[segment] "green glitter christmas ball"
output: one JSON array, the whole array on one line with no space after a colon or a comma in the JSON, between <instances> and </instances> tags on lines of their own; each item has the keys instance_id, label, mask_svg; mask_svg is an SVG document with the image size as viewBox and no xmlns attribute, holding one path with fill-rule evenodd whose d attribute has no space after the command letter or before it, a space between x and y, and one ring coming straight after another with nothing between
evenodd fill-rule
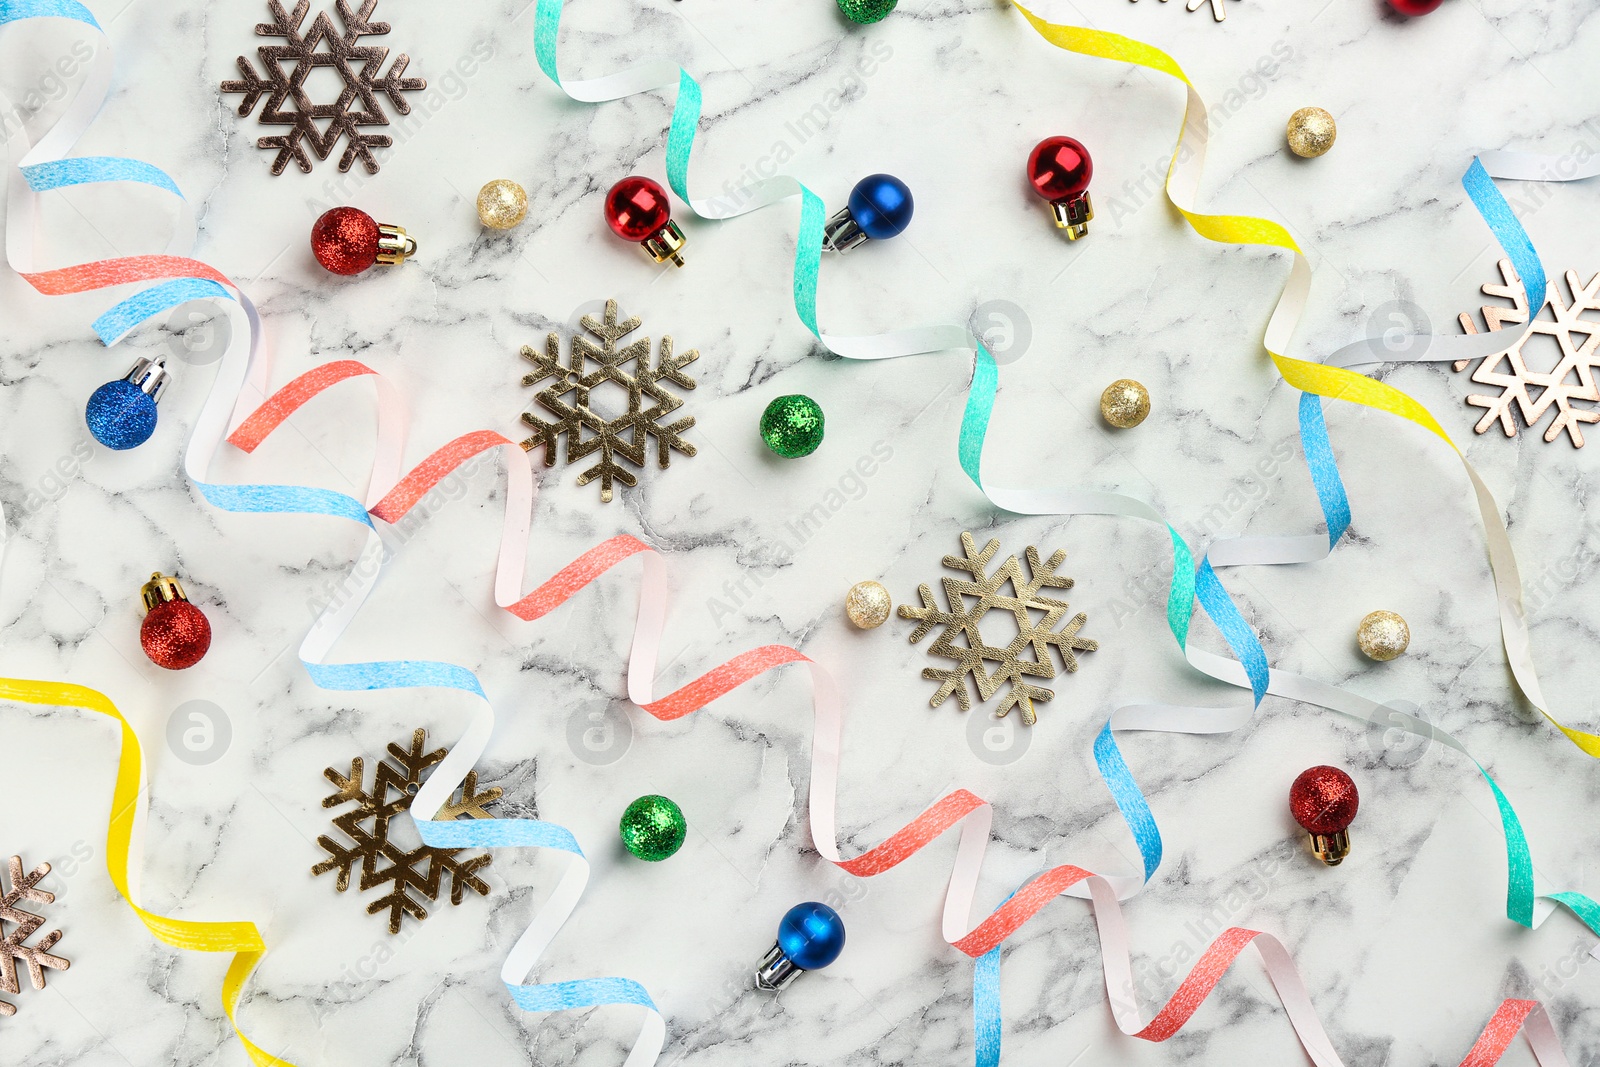
<instances>
[{"instance_id":1,"label":"green glitter christmas ball","mask_svg":"<svg viewBox=\"0 0 1600 1067\"><path fill-rule=\"evenodd\" d=\"M819 405L807 396L797 394L778 397L768 405L761 419L760 430L763 439L773 452L785 458L797 458L809 455L820 446L824 435L824 415Z\"/></svg>"},{"instance_id":2,"label":"green glitter christmas ball","mask_svg":"<svg viewBox=\"0 0 1600 1067\"><path fill-rule=\"evenodd\" d=\"M677 852L685 840L687 828L686 820L679 806L668 798L660 795L646 795L632 802L624 812L620 821L620 833L624 846L638 858L653 862L666 859Z\"/></svg>"},{"instance_id":3,"label":"green glitter christmas ball","mask_svg":"<svg viewBox=\"0 0 1600 1067\"><path fill-rule=\"evenodd\" d=\"M838 0L838 5L842 13L851 20L859 24L870 24L881 20L888 16L896 7L898 0Z\"/></svg>"}]
</instances>

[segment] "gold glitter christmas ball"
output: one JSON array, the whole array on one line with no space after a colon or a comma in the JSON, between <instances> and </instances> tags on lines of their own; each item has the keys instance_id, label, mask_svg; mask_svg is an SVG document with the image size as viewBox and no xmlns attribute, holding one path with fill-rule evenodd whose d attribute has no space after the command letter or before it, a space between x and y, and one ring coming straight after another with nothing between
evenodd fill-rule
<instances>
[{"instance_id":1,"label":"gold glitter christmas ball","mask_svg":"<svg viewBox=\"0 0 1600 1067\"><path fill-rule=\"evenodd\" d=\"M1100 399L1100 410L1105 421L1115 427L1125 429L1137 426L1150 414L1151 405L1149 393L1141 383L1131 379L1118 379L1105 388Z\"/></svg>"},{"instance_id":2,"label":"gold glitter christmas ball","mask_svg":"<svg viewBox=\"0 0 1600 1067\"><path fill-rule=\"evenodd\" d=\"M857 628L870 629L880 626L889 616L892 604L888 590L879 582L869 580L856 583L851 587L847 595L845 604L847 617Z\"/></svg>"},{"instance_id":3,"label":"gold glitter christmas ball","mask_svg":"<svg viewBox=\"0 0 1600 1067\"><path fill-rule=\"evenodd\" d=\"M1403 617L1392 611L1378 610L1370 613L1363 618L1358 628L1357 639L1361 651L1368 657L1376 661L1391 661L1406 651L1410 637L1409 628Z\"/></svg>"},{"instance_id":4,"label":"gold glitter christmas ball","mask_svg":"<svg viewBox=\"0 0 1600 1067\"><path fill-rule=\"evenodd\" d=\"M1336 122L1329 112L1319 107L1304 107L1293 113L1287 124L1287 139L1290 149L1301 158L1314 158L1325 154L1334 144L1337 134Z\"/></svg>"},{"instance_id":5,"label":"gold glitter christmas ball","mask_svg":"<svg viewBox=\"0 0 1600 1067\"><path fill-rule=\"evenodd\" d=\"M517 183L508 179L496 179L485 184L479 192L477 200L477 211L482 225L499 230L508 230L518 225L525 219L528 209L528 202L525 190Z\"/></svg>"}]
</instances>

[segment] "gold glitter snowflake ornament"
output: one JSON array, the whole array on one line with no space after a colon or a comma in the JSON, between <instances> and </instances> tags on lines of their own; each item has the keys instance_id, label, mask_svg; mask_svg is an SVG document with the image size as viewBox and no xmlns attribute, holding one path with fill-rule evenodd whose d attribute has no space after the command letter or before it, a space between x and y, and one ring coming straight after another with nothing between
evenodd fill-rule
<instances>
[{"instance_id":1,"label":"gold glitter snowflake ornament","mask_svg":"<svg viewBox=\"0 0 1600 1067\"><path fill-rule=\"evenodd\" d=\"M1553 409L1557 414L1542 436L1550 443L1565 431L1574 447L1582 447L1585 441L1579 424L1600 422L1600 391L1593 374L1600 361L1600 319L1583 317L1585 312L1600 313L1600 273L1583 286L1574 270L1564 275L1572 298L1570 304L1563 303L1558 287L1552 286L1550 302L1553 320L1535 318L1529 331L1503 351L1483 358L1471 374L1471 382L1499 388L1497 395L1468 395L1466 403L1486 410L1474 428L1481 435L1498 420L1506 436L1515 437L1519 420L1531 430ZM1508 258L1498 262L1505 283L1482 285L1484 295L1510 300L1513 306L1485 305L1481 310L1487 331L1496 332L1508 326L1518 327L1529 322L1529 309L1521 279ZM1469 313L1459 315L1464 332L1479 333ZM1547 343L1534 340L1539 337L1554 338L1557 348L1553 351ZM1456 361L1455 370L1464 371L1472 361Z\"/></svg>"},{"instance_id":2,"label":"gold glitter snowflake ornament","mask_svg":"<svg viewBox=\"0 0 1600 1067\"><path fill-rule=\"evenodd\" d=\"M636 476L617 460L643 468L650 439L655 440L659 468L668 468L672 449L692 458L697 448L680 436L696 423L692 416L663 425L662 419L683 405L682 399L663 388L663 381L691 391L697 384L682 369L699 358L696 349L675 356L671 336L663 336L657 361L651 366L649 337L639 338L619 347L619 342L642 324L636 316L619 322L617 302L608 300L602 321L585 314L580 323L599 343L579 334L572 337L569 366L561 366L560 339L555 332L548 334L544 354L525 346L520 353L536 367L521 380L528 388L552 378L556 380L535 394L537 404L557 417L552 423L525 412L521 420L536 433L521 444L529 452L543 445L544 465L553 467L560 438L565 437L565 459L569 463L600 452L600 461L577 477L579 487L599 478L602 503L613 500L613 481L631 487L637 484ZM625 394L626 411L609 419L591 404L594 394L601 391Z\"/></svg>"},{"instance_id":3,"label":"gold glitter snowflake ornament","mask_svg":"<svg viewBox=\"0 0 1600 1067\"><path fill-rule=\"evenodd\" d=\"M429 914L421 901L437 901L444 877L449 876L451 904L460 905L466 888L487 896L490 887L475 873L491 864L489 854L461 857L463 849L422 846L402 850L391 837L393 819L408 811L428 769L444 761L447 750L425 751L426 730L415 729L409 750L392 743L387 746L391 760L378 759L371 793L364 789L364 759L353 757L348 776L328 767L323 774L337 789L322 802L328 808L354 802L354 806L333 819L333 824L351 842L348 846L325 834L317 842L330 856L310 869L314 876L337 870L336 890L347 891L352 872L359 867L361 892L392 883L388 892L367 905L369 915L389 910L389 933L398 935L405 914L422 921ZM484 807L502 797L498 786L478 793L476 771L464 779L459 800L452 799L433 817L447 821L464 816L486 819L493 818Z\"/></svg>"},{"instance_id":4,"label":"gold glitter snowflake ornament","mask_svg":"<svg viewBox=\"0 0 1600 1067\"><path fill-rule=\"evenodd\" d=\"M957 661L958 666L948 669L924 668L923 677L941 682L929 705L937 707L954 694L962 711L970 710L971 700L965 679L971 674L982 702L990 699L1006 682L1010 684L995 713L1002 718L1015 706L1026 725L1036 723L1035 701L1051 700L1054 691L1028 683L1027 678L1053 679L1057 672L1052 646L1068 674L1080 666L1074 653L1097 650L1098 642L1077 636L1087 617L1078 612L1059 630L1055 629L1070 609L1067 602L1040 595L1041 588L1068 589L1074 580L1056 573L1066 556L1059 550L1042 564L1036 547L1026 547L1027 579L1016 556L1010 556L991 575L986 572L1000 545L993 539L979 552L971 533L960 534L964 557L945 556L943 566L971 574L971 581L947 577L942 579L948 610L940 609L929 585L918 586L923 606L901 605L900 617L920 620L910 639L915 645L938 625L944 628L929 649L930 655ZM1003 647L987 644L979 625L991 610L1011 613L1018 634ZM985 666L986 661L999 664L991 674ZM1002 592L1009 583L1011 595Z\"/></svg>"}]
</instances>

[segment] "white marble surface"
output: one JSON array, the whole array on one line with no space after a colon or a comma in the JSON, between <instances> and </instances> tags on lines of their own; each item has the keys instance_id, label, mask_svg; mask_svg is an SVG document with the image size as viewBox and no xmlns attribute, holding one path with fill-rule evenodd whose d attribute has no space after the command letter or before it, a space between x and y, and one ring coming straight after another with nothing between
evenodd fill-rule
<instances>
[{"instance_id":1,"label":"white marble surface","mask_svg":"<svg viewBox=\"0 0 1600 1067\"><path fill-rule=\"evenodd\" d=\"M113 96L78 152L141 156L172 173L199 210L200 256L239 280L262 306L281 381L329 359L358 357L395 379L414 410L409 462L471 428L517 431L519 348L607 296L701 354L689 406L699 451L604 507L565 470L543 478L529 572L544 577L606 535L636 533L669 555L674 593L663 683L680 683L749 646L787 641L829 664L851 694L839 804L847 852L876 842L950 787L968 786L997 804L985 907L1049 862L1126 869L1137 857L1092 763L1090 741L1116 703L1232 699L1182 666L1164 629L1165 534L1139 523L997 515L953 461L968 362L957 354L865 366L821 358L789 302L792 206L719 225L686 218L688 268L658 270L603 228L601 193L630 170L661 176L668 97L589 107L564 100L535 68L527 0L442 5L383 0L390 45L433 83L425 119L374 176L269 174L256 127L218 96L265 5L112 0L94 5L118 52ZM994 299L1024 308L1031 347L1005 370L989 461L1014 484L1069 482L1148 495L1191 537L1311 531L1320 515L1294 440L1295 401L1257 345L1287 260L1199 241L1153 193L1180 119L1180 88L1156 75L1056 52L991 0L910 0L875 28L849 27L827 1L579 0L570 9L561 55L570 76L599 74L659 51L703 76L707 109L693 179L709 191L773 154L837 207L860 175L888 169L913 186L918 215L906 237L826 264L822 325L844 334L963 317ZM153 441L130 454L83 447L83 399L132 360L101 348L87 328L105 298L46 298L0 273L0 487L12 540L0 579L0 672L75 681L110 693L145 740L151 804L141 888L150 908L192 919L252 918L271 945L242 1016L255 1041L302 1064L616 1064L636 1022L631 1008L537 1017L514 1008L496 977L506 946L554 884L551 859L498 853L489 897L442 909L393 951L381 921L310 873L327 820L321 771L423 727L452 743L465 709L441 693L331 694L313 686L291 652L360 542L344 521L222 514L181 476L178 457L213 368L180 366ZM668 1018L672 1062L962 1064L972 1057L970 962L939 939L937 919L953 838L881 878L856 883L815 857L804 818L811 723L808 686L792 672L761 680L687 720L664 726L626 705L623 672L637 573L626 565L545 621L525 625L492 607L491 575L504 476L484 463L410 540L338 658L438 657L477 671L502 717L483 775L508 791L501 809L571 826L598 864L590 894L539 970L545 980L617 974L645 983ZM1269 699L1253 726L1226 737L1129 736L1123 747L1164 828L1168 859L1128 915L1148 1007L1177 987L1161 969L1213 909L1286 939L1346 1063L1456 1063L1504 995L1545 999L1575 1063L1600 1046L1600 967L1582 954L1595 939L1564 914L1531 934L1504 919L1504 858L1491 799L1469 764L1439 748L1388 742L1314 709ZM1476 148L1596 146L1596 4L1461 0L1407 23L1369 1L1231 6L1225 24L1175 3L1097 0L1040 9L1144 38L1173 52L1213 105L1216 124L1204 204L1285 219L1318 268L1298 352L1314 357L1389 323L1373 311L1406 300L1446 331L1495 275L1496 251L1456 180ZM1596 769L1515 696L1499 644L1482 535L1459 464L1425 433L1367 411L1331 405L1329 421L1356 514L1351 536L1328 562L1226 576L1276 664L1416 706L1467 742L1516 803L1548 883L1586 891ZM158 944L116 896L103 861L116 732L85 712L0 708L0 853L54 862L62 952L74 962L0 1025L5 1064L243 1064L216 997L226 962ZM1020 759L985 762L954 704L932 711L907 622L853 633L839 611L848 584L872 576L909 600L965 530L1066 552L1098 651L1058 689ZM1255 959L1247 957L1180 1037L1159 1047L1121 1037L1110 1023L1087 909L1061 900L1011 941L1004 968L1007 1065L1301 1060L1291 1031ZM1506 509L1530 592L1536 656L1553 706L1592 725L1595 529L1584 517L1600 451L1472 434L1465 376L1428 366L1388 373L1464 440ZM216 479L302 482L359 492L374 428L369 394L359 385L312 404L254 457L226 456ZM69 191L49 210L52 264L156 249L168 209L158 196L116 186ZM788 904L832 893L850 925L847 954L776 1000L742 989ZM1328 871L1289 846L1286 783L1318 761L1348 766L1364 793L1352 860ZM321 206L339 201L409 228L423 248L411 265L346 282L319 271L304 238ZM178 571L215 626L215 647L195 670L168 675L139 655L137 586L155 568ZM1020 180L1030 145L1062 131L1094 151L1098 219L1088 240L1066 245ZM1592 186L1510 188L1551 271L1594 272ZM653 790L679 799L693 828L680 856L649 867L618 854L614 821L630 798ZM827 444L802 463L766 455L753 428L766 401L787 391L815 395L829 413ZM175 709L199 699L226 714L232 742L214 763L190 763L164 740ZM479 184L506 175L528 186L530 221L503 237L480 230L471 203ZM1137 432L1113 434L1097 420L1098 391L1121 375L1147 382L1157 411ZM1293 160L1281 144L1287 114L1314 103L1338 116L1339 145L1320 161ZM1376 606L1412 621L1412 652L1387 666L1360 659L1353 629ZM626 723L619 758L602 765L580 739L609 714ZM8 93L39 83L41 67L0 31ZM800 546L788 525L837 488L848 500ZM799 138L790 124L841 92L827 128ZM858 485L848 472L877 446L891 455ZM466 77L450 69L476 49L492 53Z\"/></svg>"}]
</instances>

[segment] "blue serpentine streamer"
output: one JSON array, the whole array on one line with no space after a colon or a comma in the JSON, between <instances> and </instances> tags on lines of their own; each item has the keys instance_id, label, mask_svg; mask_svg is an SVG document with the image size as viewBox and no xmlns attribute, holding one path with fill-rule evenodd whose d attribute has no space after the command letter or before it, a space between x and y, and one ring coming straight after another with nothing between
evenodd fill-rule
<instances>
[{"instance_id":1,"label":"blue serpentine streamer","mask_svg":"<svg viewBox=\"0 0 1600 1067\"><path fill-rule=\"evenodd\" d=\"M405 688L454 689L489 703L476 675L461 666L440 662L412 661L323 664L300 660L314 683L329 690L360 691ZM376 531L364 504L348 494L314 487L283 485L222 485L196 481L196 486L212 505L230 512L326 515L350 520ZM416 819L422 841L436 847L547 848L584 860L583 853L571 831L556 824L532 819L504 819L445 822ZM237 303L236 295L210 278L177 278L147 288L115 305L94 321L94 330L108 348L141 323L189 301L221 299ZM635 1005L657 1011L646 990L636 981L615 977L523 985L506 983L512 999L527 1011L544 1012L584 1009L610 1005ZM178 185L160 169L138 160L115 157L82 157L22 167L22 175L36 193L96 182L136 182L160 188L182 198ZM32 18L61 18L79 22L105 35L89 10L75 0L0 0L0 26Z\"/></svg>"},{"instance_id":2,"label":"blue serpentine streamer","mask_svg":"<svg viewBox=\"0 0 1600 1067\"><path fill-rule=\"evenodd\" d=\"M456 689L486 700L475 675L455 665L412 661L331 665L303 662L314 683L329 689L360 690L424 686ZM364 505L346 494L311 487L197 484L209 501L226 511L330 514L373 527ZM464 823L418 823L426 842L442 847L547 847L582 856L571 834L557 825L530 820L495 820ZM1331 550L1350 523L1350 508L1324 422L1320 398L1302 394L1299 435L1327 526ZM1095 739L1095 761L1138 845L1148 880L1161 861L1161 838L1148 804L1117 749L1108 724ZM1543 293L1545 273L1529 238L1480 163L1476 159L1462 180L1468 196L1526 281L1529 293ZM24 177L37 192L92 182L142 182L181 196L176 184L160 170L135 159L88 157L24 167ZM180 304L199 299L237 299L211 279L193 278L162 282L122 302L95 321L95 331L108 346L144 321ZM1186 574L1197 574L1191 589L1245 665L1258 704L1266 688L1265 656L1206 561L1197 572L1175 566L1174 600ZM654 1006L641 986L623 978L509 987L514 999L528 1011L549 1011L609 1004ZM801 223L795 258L794 297L799 319L817 336L816 296L825 209L820 198L802 187ZM975 1013L978 1065L998 1064L1000 1042L999 947L975 961ZM687 202L687 168L701 107L699 84L681 71L678 102L673 111L667 158L669 184ZM0 25L29 18L66 17L100 30L89 10L73 0L0 0ZM536 52L541 67L556 82L555 43L561 0L540 0L536 22ZM981 450L982 430L962 421L962 463L979 486L971 445ZM1552 894L1593 926L1600 921L1600 908L1580 893ZM1508 802L1490 779L1503 819L1516 820ZM993 359L980 352L977 371L994 373ZM1175 533L1175 564L1188 552ZM1176 635L1182 645L1188 627L1186 611ZM1525 851L1515 861L1532 863Z\"/></svg>"}]
</instances>

